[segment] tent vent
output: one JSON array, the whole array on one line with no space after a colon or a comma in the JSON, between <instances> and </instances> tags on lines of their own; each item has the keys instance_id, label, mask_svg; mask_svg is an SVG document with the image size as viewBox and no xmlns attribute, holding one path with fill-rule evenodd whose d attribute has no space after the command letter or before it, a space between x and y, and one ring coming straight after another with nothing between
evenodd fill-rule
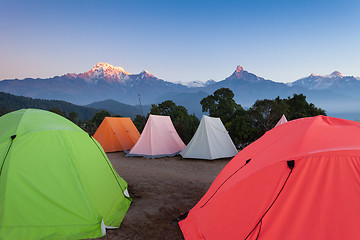
<instances>
[{"instance_id":1,"label":"tent vent","mask_svg":"<svg viewBox=\"0 0 360 240\"><path fill-rule=\"evenodd\" d=\"M187 213L181 213L181 215L175 219L171 220L175 223L172 224L177 225L179 224L177 223L183 220L187 217L189 212L185 212Z\"/></svg>"},{"instance_id":2,"label":"tent vent","mask_svg":"<svg viewBox=\"0 0 360 240\"><path fill-rule=\"evenodd\" d=\"M293 160L289 160L291 161L287 161L287 164L290 169L293 169L295 164L295 161Z\"/></svg>"},{"instance_id":3,"label":"tent vent","mask_svg":"<svg viewBox=\"0 0 360 240\"><path fill-rule=\"evenodd\" d=\"M11 141L7 151L3 160L0 170L0 177L2 172L2 171L4 164L9 152L11 147L13 143L13 141L16 137L16 135L12 135L11 137Z\"/></svg>"},{"instance_id":4,"label":"tent vent","mask_svg":"<svg viewBox=\"0 0 360 240\"><path fill-rule=\"evenodd\" d=\"M248 159L247 161L246 159L246 164L248 164L251 160L252 159Z\"/></svg>"}]
</instances>

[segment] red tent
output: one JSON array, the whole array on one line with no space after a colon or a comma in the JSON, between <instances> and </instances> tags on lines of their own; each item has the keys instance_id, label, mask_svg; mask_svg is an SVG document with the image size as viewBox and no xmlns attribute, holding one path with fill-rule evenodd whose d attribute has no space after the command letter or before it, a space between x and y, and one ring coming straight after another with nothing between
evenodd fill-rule
<instances>
[{"instance_id":1,"label":"red tent","mask_svg":"<svg viewBox=\"0 0 360 240\"><path fill-rule=\"evenodd\" d=\"M311 239L359 239L360 203L360 123L331 117L319 116L294 120L278 126L267 132L259 139L244 149L232 159L226 167L222 170L201 200L189 212L186 218L179 223L185 239L246 239L250 240L259 239L273 240L286 239L296 240Z\"/></svg>"}]
</instances>

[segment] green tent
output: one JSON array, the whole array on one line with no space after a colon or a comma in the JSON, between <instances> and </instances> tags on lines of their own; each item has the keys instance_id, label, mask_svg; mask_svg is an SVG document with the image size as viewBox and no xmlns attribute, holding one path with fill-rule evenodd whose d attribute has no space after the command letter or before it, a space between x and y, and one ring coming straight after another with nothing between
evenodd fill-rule
<instances>
[{"instance_id":1,"label":"green tent","mask_svg":"<svg viewBox=\"0 0 360 240\"><path fill-rule=\"evenodd\" d=\"M105 235L105 228L119 227L127 211L131 201L127 191L127 183L116 173L99 143L80 128L68 120L56 114L42 110L30 109L23 109L4 115L0 119L0 239L75 239L96 238Z\"/></svg>"}]
</instances>

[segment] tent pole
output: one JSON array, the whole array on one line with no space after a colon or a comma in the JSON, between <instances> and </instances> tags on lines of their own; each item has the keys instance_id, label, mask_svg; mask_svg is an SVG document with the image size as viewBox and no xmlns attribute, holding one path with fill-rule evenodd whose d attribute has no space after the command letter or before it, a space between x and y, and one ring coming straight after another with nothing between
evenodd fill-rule
<instances>
[{"instance_id":1,"label":"tent pole","mask_svg":"<svg viewBox=\"0 0 360 240\"><path fill-rule=\"evenodd\" d=\"M143 121L143 123L145 127L145 123L144 116L141 103L140 94L138 93L139 102L140 104L141 114L143 118L142 117Z\"/></svg>"}]
</instances>

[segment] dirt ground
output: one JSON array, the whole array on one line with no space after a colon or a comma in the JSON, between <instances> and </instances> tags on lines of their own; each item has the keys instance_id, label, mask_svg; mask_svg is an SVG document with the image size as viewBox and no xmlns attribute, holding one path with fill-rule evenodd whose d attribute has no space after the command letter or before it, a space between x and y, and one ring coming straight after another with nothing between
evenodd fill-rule
<instances>
[{"instance_id":1,"label":"dirt ground","mask_svg":"<svg viewBox=\"0 0 360 240\"><path fill-rule=\"evenodd\" d=\"M134 199L119 229L107 230L107 235L100 239L106 240L125 239L134 240L170 239L174 240L183 238L180 228L172 223L173 219L177 218L180 214L188 211L196 204L205 193L222 168L231 160L229 159L223 159L211 161L204 160L184 159L179 156L154 159L148 159L141 157L125 157L123 152L107 154L109 159L120 176L128 183L130 196Z\"/></svg>"}]
</instances>

